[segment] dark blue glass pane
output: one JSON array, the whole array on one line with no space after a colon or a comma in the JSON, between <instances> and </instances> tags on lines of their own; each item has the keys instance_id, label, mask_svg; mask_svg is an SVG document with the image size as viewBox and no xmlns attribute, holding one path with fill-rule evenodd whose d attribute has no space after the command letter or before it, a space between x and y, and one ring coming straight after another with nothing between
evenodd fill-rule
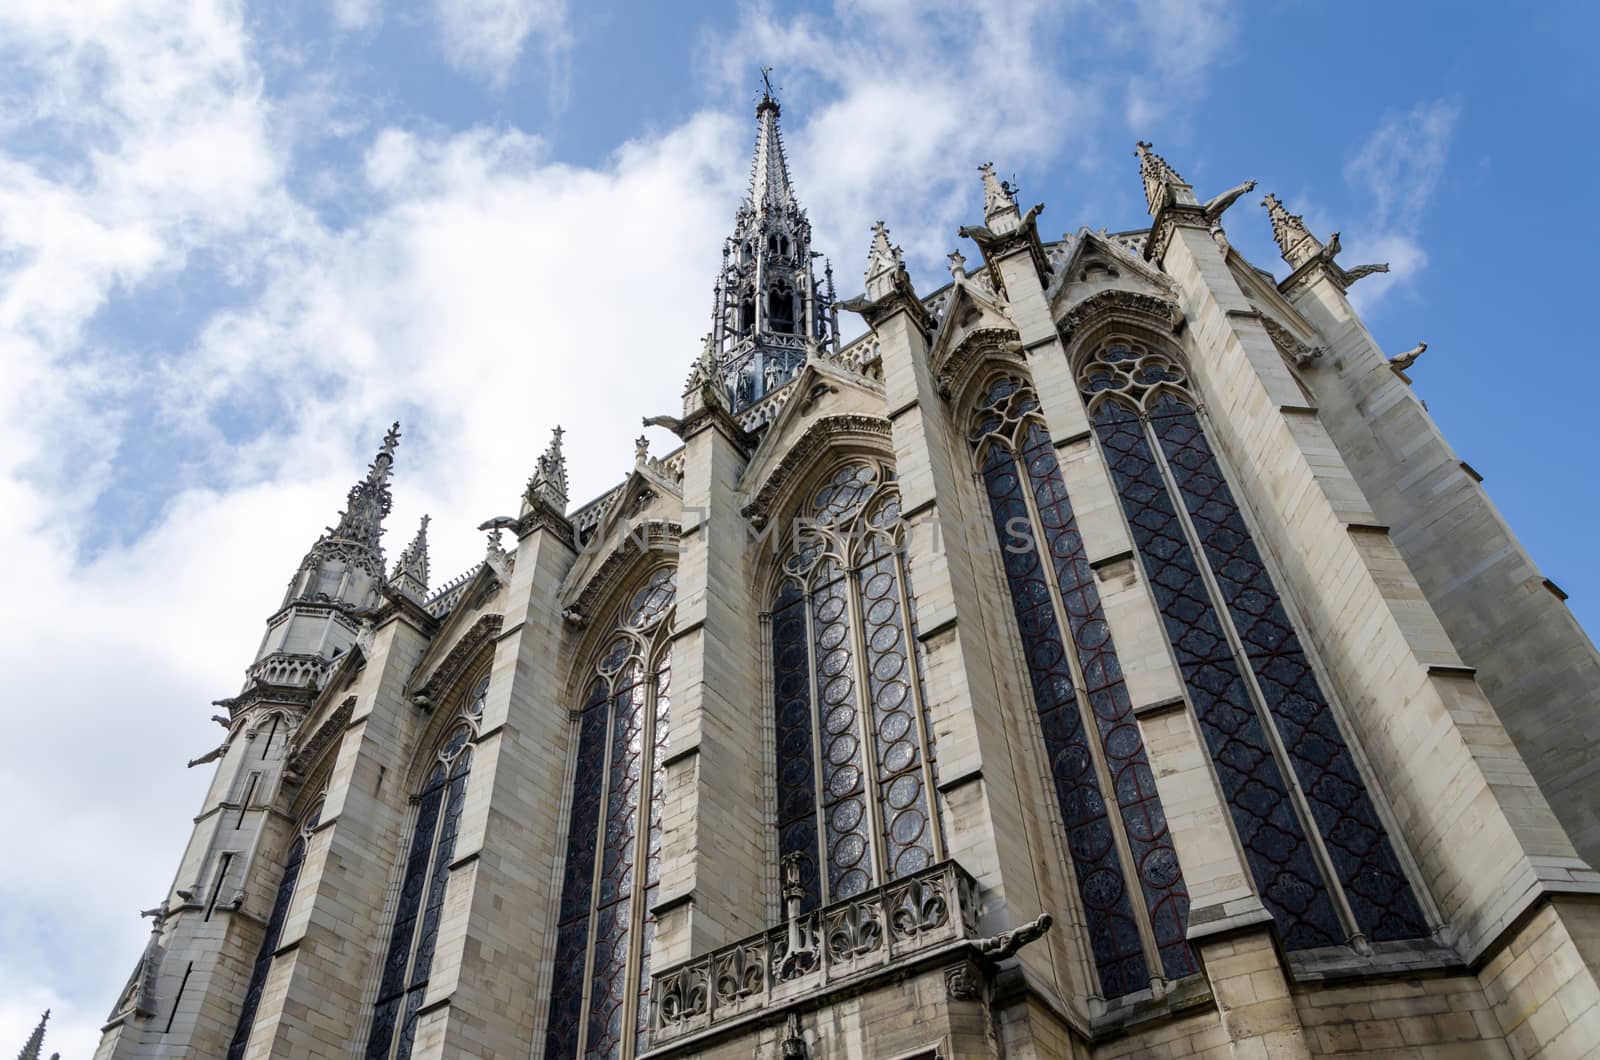
<instances>
[{"instance_id":1,"label":"dark blue glass pane","mask_svg":"<svg viewBox=\"0 0 1600 1060\"><path fill-rule=\"evenodd\" d=\"M777 599L771 622L774 703L777 822L780 860L799 854L803 895L801 911L810 911L820 905L819 854L816 820L816 776L811 695L811 667L804 595L797 583L787 580Z\"/></svg>"},{"instance_id":2,"label":"dark blue glass pane","mask_svg":"<svg viewBox=\"0 0 1600 1060\"><path fill-rule=\"evenodd\" d=\"M640 959L635 1035L635 1053L641 1049L648 1028L651 949L655 935L656 920L651 910L658 892L662 839L665 773L664 762L669 740L670 716L670 670L664 669L657 673L655 681L655 708L647 815L648 827L645 858L645 884L639 945Z\"/></svg>"},{"instance_id":3,"label":"dark blue glass pane","mask_svg":"<svg viewBox=\"0 0 1600 1060\"><path fill-rule=\"evenodd\" d=\"M597 827L605 773L605 751L609 701L604 683L596 680L581 715L564 868L545 1055L553 1060L576 1057L580 1037Z\"/></svg>"},{"instance_id":4,"label":"dark blue glass pane","mask_svg":"<svg viewBox=\"0 0 1600 1060\"><path fill-rule=\"evenodd\" d=\"M633 926L633 896L641 771L644 764L644 713L647 688L636 666L612 698L612 726L598 891L595 906L585 1054L590 1058L619 1057L623 1043L623 1018L627 987L627 961Z\"/></svg>"},{"instance_id":5,"label":"dark blue glass pane","mask_svg":"<svg viewBox=\"0 0 1600 1060\"><path fill-rule=\"evenodd\" d=\"M1299 783L1362 932L1374 940L1419 938L1429 934L1426 921L1374 808L1358 770L1300 644L1279 596L1193 410L1164 394L1151 410L1154 428Z\"/></svg>"},{"instance_id":6,"label":"dark blue glass pane","mask_svg":"<svg viewBox=\"0 0 1600 1060\"><path fill-rule=\"evenodd\" d=\"M1083 726L1070 667L1046 577L1048 568L1041 562L1041 552L1050 542L1036 539L1018 462L1007 448L993 444L984 458L983 477L997 534L1003 548L1003 562L1026 658L1036 709L1089 930L1091 950L1105 996L1118 997L1148 987L1150 978L1086 733Z\"/></svg>"},{"instance_id":7,"label":"dark blue glass pane","mask_svg":"<svg viewBox=\"0 0 1600 1060\"><path fill-rule=\"evenodd\" d=\"M1120 815L1167 978L1180 978L1200 970L1185 940L1189 898L1108 625L1051 440L1043 425L1034 421L1025 428L1022 462L1026 465L1045 539L1040 543L1052 559L1099 745L1110 776Z\"/></svg>"},{"instance_id":8,"label":"dark blue glass pane","mask_svg":"<svg viewBox=\"0 0 1600 1060\"><path fill-rule=\"evenodd\" d=\"M848 581L832 558L820 562L812 587L812 664L819 700L817 711L820 726L822 807L828 864L829 898L833 901L863 893L873 885L874 877L861 748Z\"/></svg>"},{"instance_id":9,"label":"dark blue glass pane","mask_svg":"<svg viewBox=\"0 0 1600 1060\"><path fill-rule=\"evenodd\" d=\"M1115 402L1104 402L1092 417L1148 579L1153 591L1250 868L1267 909L1275 916L1284 945L1290 950L1344 943L1344 935L1285 785L1176 512L1136 414Z\"/></svg>"},{"instance_id":10,"label":"dark blue glass pane","mask_svg":"<svg viewBox=\"0 0 1600 1060\"><path fill-rule=\"evenodd\" d=\"M878 797L884 829L883 843L890 879L913 875L933 863L932 824L923 776L922 737L912 685L913 678L901 599L899 558L882 537L870 538L857 576L860 608L864 623L863 638L878 782Z\"/></svg>"},{"instance_id":11,"label":"dark blue glass pane","mask_svg":"<svg viewBox=\"0 0 1600 1060\"><path fill-rule=\"evenodd\" d=\"M299 836L289 849L280 883L258 953L253 966L239 1020L228 1054L229 1060L236 1060L244 1055L274 953L278 945L304 857L305 839Z\"/></svg>"}]
</instances>

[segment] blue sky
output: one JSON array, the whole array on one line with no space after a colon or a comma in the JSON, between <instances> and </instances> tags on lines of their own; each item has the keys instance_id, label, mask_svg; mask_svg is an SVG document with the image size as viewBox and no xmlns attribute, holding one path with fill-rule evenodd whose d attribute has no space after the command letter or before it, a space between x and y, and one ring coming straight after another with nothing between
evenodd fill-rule
<instances>
[{"instance_id":1,"label":"blue sky","mask_svg":"<svg viewBox=\"0 0 1600 1060\"><path fill-rule=\"evenodd\" d=\"M0 865L0 1048L54 1006L52 1047L84 1057L144 938L135 910L155 904L168 885L206 778L182 766L218 741L209 701L233 693L285 581L395 417L403 422L390 550L431 510L436 581L476 562L479 520L511 509L552 424L567 426L576 497L598 493L629 466L639 416L670 410L708 320L717 252L747 178L758 65L774 65L797 188L847 295L858 289L871 221L886 220L924 290L940 284L958 226L979 218L978 163L991 160L1045 208L1045 234L1145 223L1132 143L1145 137L1205 196L1254 177L1324 234L1341 229L1347 263L1388 259L1395 270L1355 288L1375 338L1392 353L1429 341L1415 387L1582 622L1600 629L1600 576L1589 548L1598 502L1589 323L1600 217L1585 201L1597 167L1593 5L1229 3L1225 0L1025 1L992 8L953 0L704 5L508 0L229 3L222 0L15 0L0 6L0 535L14 599L0 647L10 694L0 717L4 850ZM1229 239L1258 265L1285 273L1253 195L1228 215Z\"/></svg>"}]
</instances>

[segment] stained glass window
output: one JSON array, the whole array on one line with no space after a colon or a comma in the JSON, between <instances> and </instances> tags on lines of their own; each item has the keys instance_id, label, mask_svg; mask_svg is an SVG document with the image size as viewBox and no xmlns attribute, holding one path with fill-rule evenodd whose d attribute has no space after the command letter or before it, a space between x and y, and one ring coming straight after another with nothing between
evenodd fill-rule
<instances>
[{"instance_id":1,"label":"stained glass window","mask_svg":"<svg viewBox=\"0 0 1600 1060\"><path fill-rule=\"evenodd\" d=\"M407 1060L411 1055L418 1013L426 992L471 763L472 745L478 731L488 686L486 674L463 700L433 755L433 764L416 799L418 809L405 862L365 1056L370 1060Z\"/></svg>"},{"instance_id":2,"label":"stained glass window","mask_svg":"<svg viewBox=\"0 0 1600 1060\"><path fill-rule=\"evenodd\" d=\"M283 870L259 951L252 968L239 1020L228 1053L228 1060L239 1060L245 1053L274 954L280 944L282 931L295 890L309 839L320 820L322 806L320 798L298 830L286 854Z\"/></svg>"},{"instance_id":3,"label":"stained glass window","mask_svg":"<svg viewBox=\"0 0 1600 1060\"><path fill-rule=\"evenodd\" d=\"M1427 923L1285 608L1202 428L1181 367L1163 354L1128 339L1106 342L1085 366L1079 380L1092 405L1092 418L1256 884L1289 950L1340 944L1357 934L1375 941L1427 936ZM1306 811L1333 871L1330 881L1307 830ZM1353 924L1340 915L1335 898L1342 896Z\"/></svg>"},{"instance_id":4,"label":"stained glass window","mask_svg":"<svg viewBox=\"0 0 1600 1060\"><path fill-rule=\"evenodd\" d=\"M558 922L554 970L544 1056L551 1058L623 1058L642 1052L648 1020L648 989L661 855L664 757L670 726L670 677L668 645L675 594L675 570L666 566L655 571L620 609L613 637L603 650L578 720L573 785ZM630 977L630 961L637 959L637 975Z\"/></svg>"},{"instance_id":5,"label":"stained glass window","mask_svg":"<svg viewBox=\"0 0 1600 1060\"><path fill-rule=\"evenodd\" d=\"M989 382L978 410L974 440L1030 678L1035 705L1090 937L1090 946L1104 997L1118 997L1149 987L1152 969L1171 980L1199 970L1186 941L1189 899L1115 649L1053 447L1030 385L1004 374ZM1107 806L1107 791L1115 800L1115 813ZM1146 945L1141 916L1153 944ZM1127 885L1129 874L1137 881L1137 891Z\"/></svg>"},{"instance_id":6,"label":"stained glass window","mask_svg":"<svg viewBox=\"0 0 1600 1060\"><path fill-rule=\"evenodd\" d=\"M931 810L932 764L910 634L897 488L890 470L870 460L851 460L834 469L799 513L773 602L771 626L778 851L787 860L798 860L805 909L862 893L878 883L916 873L934 862L940 847Z\"/></svg>"}]
</instances>

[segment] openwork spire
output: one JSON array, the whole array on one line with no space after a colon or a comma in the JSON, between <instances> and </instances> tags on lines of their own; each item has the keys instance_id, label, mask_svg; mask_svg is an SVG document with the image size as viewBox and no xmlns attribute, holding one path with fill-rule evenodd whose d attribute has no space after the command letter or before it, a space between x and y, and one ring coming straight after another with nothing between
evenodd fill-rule
<instances>
[{"instance_id":1,"label":"openwork spire","mask_svg":"<svg viewBox=\"0 0 1600 1060\"><path fill-rule=\"evenodd\" d=\"M418 531L401 555L389 582L395 590L419 602L426 598L429 580L429 562L427 533L430 517L424 513L421 519Z\"/></svg>"},{"instance_id":2,"label":"openwork spire","mask_svg":"<svg viewBox=\"0 0 1600 1060\"><path fill-rule=\"evenodd\" d=\"M528 484L524 498L530 503L541 501L564 515L568 501L568 480L566 463L562 447L563 428L558 425L552 430L552 439L544 453L538 459L536 469Z\"/></svg>"},{"instance_id":3,"label":"openwork spire","mask_svg":"<svg viewBox=\"0 0 1600 1060\"><path fill-rule=\"evenodd\" d=\"M389 514L392 504L389 483L394 463L394 454L400 438L399 425L397 420L387 432L376 456L370 465L367 476L350 489L345 510L340 515L339 524L328 532L333 539L355 543L381 556L382 521Z\"/></svg>"},{"instance_id":4,"label":"openwork spire","mask_svg":"<svg viewBox=\"0 0 1600 1060\"><path fill-rule=\"evenodd\" d=\"M783 386L799 371L809 351L836 340L832 313L819 299L819 286L812 269L811 228L791 183L779 126L780 107L771 88L768 70L763 70L763 93L755 108L757 127L749 196L736 211L734 232L723 246L723 261L714 296L712 341L718 375L727 392L729 409L736 414Z\"/></svg>"},{"instance_id":5,"label":"openwork spire","mask_svg":"<svg viewBox=\"0 0 1600 1060\"><path fill-rule=\"evenodd\" d=\"M1137 141L1135 153L1138 158L1149 212L1154 216L1163 206L1180 203L1195 204L1192 188L1162 156L1153 152L1151 142Z\"/></svg>"}]
</instances>

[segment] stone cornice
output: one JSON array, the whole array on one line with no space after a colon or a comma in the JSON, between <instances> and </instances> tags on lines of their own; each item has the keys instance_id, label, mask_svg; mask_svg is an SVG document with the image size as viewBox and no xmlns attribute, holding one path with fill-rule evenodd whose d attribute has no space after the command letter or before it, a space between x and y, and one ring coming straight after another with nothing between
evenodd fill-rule
<instances>
[{"instance_id":1,"label":"stone cornice","mask_svg":"<svg viewBox=\"0 0 1600 1060\"><path fill-rule=\"evenodd\" d=\"M1154 219L1144 246L1143 256L1146 261L1159 264L1176 228L1181 227L1192 227L1208 231L1210 226L1203 207L1198 205L1174 203L1169 203L1160 208Z\"/></svg>"},{"instance_id":2,"label":"stone cornice","mask_svg":"<svg viewBox=\"0 0 1600 1060\"><path fill-rule=\"evenodd\" d=\"M540 497L534 500L520 516L515 527L515 533L519 541L540 530L548 530L569 548L576 550L576 535L573 525L564 515Z\"/></svg>"},{"instance_id":3,"label":"stone cornice","mask_svg":"<svg viewBox=\"0 0 1600 1060\"><path fill-rule=\"evenodd\" d=\"M937 323L912 286L902 267L894 274L892 287L889 292L875 299L862 296L839 303L842 308L860 315L875 332L897 312L904 312L915 328L919 330L926 341L933 333Z\"/></svg>"},{"instance_id":4,"label":"stone cornice","mask_svg":"<svg viewBox=\"0 0 1600 1060\"><path fill-rule=\"evenodd\" d=\"M755 440L752 434L744 429L730 411L721 405L713 402L684 417L674 431L686 444L689 439L705 430L714 429L722 433L744 453L748 453L754 446Z\"/></svg>"},{"instance_id":5,"label":"stone cornice","mask_svg":"<svg viewBox=\"0 0 1600 1060\"><path fill-rule=\"evenodd\" d=\"M1036 219L1043 209L1042 203L1029 208L1017 228L1007 233L997 233L982 225L960 227L959 234L974 241L982 251L992 284L996 292L1003 297L1007 294L998 263L1017 252L1026 251L1030 257L1041 285L1048 286L1053 271L1038 236Z\"/></svg>"},{"instance_id":6,"label":"stone cornice","mask_svg":"<svg viewBox=\"0 0 1600 1060\"><path fill-rule=\"evenodd\" d=\"M793 482L811 468L816 458L841 438L872 439L888 439L891 429L890 420L879 417L861 414L842 414L822 417L812 424L784 456L762 484L752 501L741 509L741 515L754 521L763 522L770 518L773 505L790 487Z\"/></svg>"},{"instance_id":7,"label":"stone cornice","mask_svg":"<svg viewBox=\"0 0 1600 1060\"><path fill-rule=\"evenodd\" d=\"M352 695L345 699L301 746L290 754L286 767L289 775L301 777L305 776L331 744L340 738L347 727L357 701L356 696Z\"/></svg>"},{"instance_id":8,"label":"stone cornice","mask_svg":"<svg viewBox=\"0 0 1600 1060\"><path fill-rule=\"evenodd\" d=\"M971 332L935 369L935 384L942 399L950 400L985 356L994 352L1021 354L1020 336L1015 330L1007 328L982 328Z\"/></svg>"},{"instance_id":9,"label":"stone cornice","mask_svg":"<svg viewBox=\"0 0 1600 1060\"><path fill-rule=\"evenodd\" d=\"M1148 294L1118 290L1108 290L1092 296L1075 305L1057 323L1063 343L1070 344L1075 337L1091 326L1114 320L1120 320L1146 328L1158 323L1175 333L1184 325L1184 316L1179 306L1172 301Z\"/></svg>"},{"instance_id":10,"label":"stone cornice","mask_svg":"<svg viewBox=\"0 0 1600 1060\"><path fill-rule=\"evenodd\" d=\"M413 685L412 700L430 710L439 703L451 686L472 663L483 646L493 640L504 622L503 614L484 614L462 636L425 679Z\"/></svg>"}]
</instances>

